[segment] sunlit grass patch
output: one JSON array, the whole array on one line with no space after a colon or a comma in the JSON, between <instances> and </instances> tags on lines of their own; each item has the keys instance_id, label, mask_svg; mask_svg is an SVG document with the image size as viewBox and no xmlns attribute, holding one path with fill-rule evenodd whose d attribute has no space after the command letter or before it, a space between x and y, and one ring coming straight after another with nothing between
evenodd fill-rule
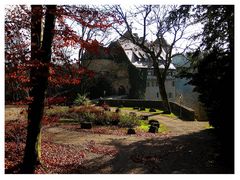
<instances>
[{"instance_id":1,"label":"sunlit grass patch","mask_svg":"<svg viewBox=\"0 0 240 180\"><path fill-rule=\"evenodd\" d=\"M131 107L121 107L118 109L125 110L133 110L133 108ZM117 107L116 106L116 108L117 108Z\"/></svg>"},{"instance_id":2,"label":"sunlit grass patch","mask_svg":"<svg viewBox=\"0 0 240 180\"><path fill-rule=\"evenodd\" d=\"M50 115L48 116L53 115L64 113L67 113L69 109L69 107L65 106L52 106L54 107L50 109L46 109L45 111L46 115Z\"/></svg>"},{"instance_id":3,"label":"sunlit grass patch","mask_svg":"<svg viewBox=\"0 0 240 180\"><path fill-rule=\"evenodd\" d=\"M140 110L136 109L132 108L134 107L120 107L121 110L127 110L131 111L129 110L134 111L143 112L152 114L156 114L159 113L161 115L166 116L172 118L177 118L177 116L172 113L170 114L163 114L164 111L159 109L154 109L157 111L155 112L150 112L150 109L152 108L145 108L145 110L138 111Z\"/></svg>"},{"instance_id":4,"label":"sunlit grass patch","mask_svg":"<svg viewBox=\"0 0 240 180\"><path fill-rule=\"evenodd\" d=\"M162 113L163 111L158 109L154 109L157 111L155 112L150 112L150 109L152 108L145 108L145 110L141 110L135 109L132 107L120 107L121 110L132 110L141 112L152 113Z\"/></svg>"},{"instance_id":5,"label":"sunlit grass patch","mask_svg":"<svg viewBox=\"0 0 240 180\"><path fill-rule=\"evenodd\" d=\"M213 129L215 128L208 123L205 128L208 129Z\"/></svg>"},{"instance_id":6,"label":"sunlit grass patch","mask_svg":"<svg viewBox=\"0 0 240 180\"><path fill-rule=\"evenodd\" d=\"M139 130L144 132L148 132L148 131L150 127L150 124L149 126L148 121L141 121L141 123L139 127L136 129L140 129ZM161 133L167 132L168 130L167 126L164 124L160 123L160 127L158 132Z\"/></svg>"},{"instance_id":7,"label":"sunlit grass patch","mask_svg":"<svg viewBox=\"0 0 240 180\"><path fill-rule=\"evenodd\" d=\"M161 114L161 115L173 118L179 118L177 116L172 113L170 114Z\"/></svg>"},{"instance_id":8,"label":"sunlit grass patch","mask_svg":"<svg viewBox=\"0 0 240 180\"><path fill-rule=\"evenodd\" d=\"M149 126L148 122L144 121L141 121L141 123L139 127L137 128L145 132L148 132L150 125Z\"/></svg>"}]
</instances>

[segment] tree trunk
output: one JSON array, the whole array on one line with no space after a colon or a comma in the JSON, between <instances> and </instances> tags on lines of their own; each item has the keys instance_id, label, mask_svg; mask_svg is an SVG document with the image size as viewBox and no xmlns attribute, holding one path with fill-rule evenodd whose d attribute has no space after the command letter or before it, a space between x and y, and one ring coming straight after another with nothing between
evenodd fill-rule
<instances>
[{"instance_id":1,"label":"tree trunk","mask_svg":"<svg viewBox=\"0 0 240 180\"><path fill-rule=\"evenodd\" d=\"M45 92L47 88L48 83L49 69L48 64L51 59L51 46L54 33L53 33L55 21L55 15L56 7L55 5L47 6L46 14L45 19L45 26L43 34L43 41L41 45L41 37L42 15L42 5L32 5L31 28L31 60L37 62L38 62L38 66L34 66L30 71L30 80L32 88L30 91L30 95L33 99L28 108L28 121L27 138L24 156L22 169L22 173L34 173L35 166L39 160L38 158L40 134L41 128L41 120L43 116Z\"/></svg>"},{"instance_id":2,"label":"tree trunk","mask_svg":"<svg viewBox=\"0 0 240 180\"><path fill-rule=\"evenodd\" d=\"M152 56L154 71L155 75L156 75L159 87L159 91L162 99L164 111L163 113L166 114L170 114L171 112L170 104L169 103L166 90L165 86L165 82L166 76L167 75L163 74L165 72L160 72L159 66L156 58Z\"/></svg>"},{"instance_id":3,"label":"tree trunk","mask_svg":"<svg viewBox=\"0 0 240 180\"><path fill-rule=\"evenodd\" d=\"M164 108L164 112L162 113L167 114L171 114L170 104L169 103L166 90L165 85L165 81L164 81L159 82L158 80L159 86L159 90L162 100Z\"/></svg>"}]
</instances>

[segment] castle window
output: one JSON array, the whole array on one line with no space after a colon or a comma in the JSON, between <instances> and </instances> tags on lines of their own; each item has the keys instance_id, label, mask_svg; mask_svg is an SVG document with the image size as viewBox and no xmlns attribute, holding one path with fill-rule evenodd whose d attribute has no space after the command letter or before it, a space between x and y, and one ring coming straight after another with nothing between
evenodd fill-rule
<instances>
[{"instance_id":1,"label":"castle window","mask_svg":"<svg viewBox=\"0 0 240 180\"><path fill-rule=\"evenodd\" d=\"M148 70L148 75L151 76L153 75L153 71L152 70Z\"/></svg>"},{"instance_id":2,"label":"castle window","mask_svg":"<svg viewBox=\"0 0 240 180\"><path fill-rule=\"evenodd\" d=\"M173 80L172 82L172 86L174 87L175 86L175 82Z\"/></svg>"},{"instance_id":3,"label":"castle window","mask_svg":"<svg viewBox=\"0 0 240 180\"><path fill-rule=\"evenodd\" d=\"M168 94L169 99L170 98L172 98L172 93L170 91Z\"/></svg>"}]
</instances>

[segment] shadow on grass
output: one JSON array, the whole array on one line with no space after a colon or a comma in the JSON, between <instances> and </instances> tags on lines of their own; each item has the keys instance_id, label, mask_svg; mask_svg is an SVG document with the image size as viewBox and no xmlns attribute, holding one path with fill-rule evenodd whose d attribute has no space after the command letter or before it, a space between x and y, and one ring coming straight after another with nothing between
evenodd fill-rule
<instances>
[{"instance_id":1,"label":"shadow on grass","mask_svg":"<svg viewBox=\"0 0 240 180\"><path fill-rule=\"evenodd\" d=\"M113 157L102 156L86 161L81 168L73 169L67 173L96 174L100 173L127 174L133 173L148 174L221 174L230 174L234 173L234 157L231 153L233 152L230 147L227 152L226 149L216 137L212 128L195 133L168 138L155 138L143 140L131 143L124 142L119 140L113 140L109 142L104 145L113 145L118 149L118 153Z\"/></svg>"}]
</instances>

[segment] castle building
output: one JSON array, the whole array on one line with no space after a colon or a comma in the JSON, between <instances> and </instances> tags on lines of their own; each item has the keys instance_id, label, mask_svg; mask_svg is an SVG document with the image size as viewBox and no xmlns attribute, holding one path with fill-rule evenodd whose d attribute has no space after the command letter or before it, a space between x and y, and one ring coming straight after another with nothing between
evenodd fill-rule
<instances>
[{"instance_id":1,"label":"castle building","mask_svg":"<svg viewBox=\"0 0 240 180\"><path fill-rule=\"evenodd\" d=\"M126 94L130 98L142 99L151 100L161 100L157 78L154 73L152 62L148 58L147 54L129 40L122 37L116 41L112 42L107 48L100 47L97 54L94 54L86 52L81 63L89 69L94 71L99 74L105 75L106 79L111 82L112 86L112 92L107 94L116 95ZM167 94L170 101L175 101L175 96L176 92L175 87L175 80L174 76L176 69L174 65L170 64L167 77L165 83ZM158 68L163 69L164 65L161 64ZM163 58L165 52L163 49Z\"/></svg>"}]
</instances>

